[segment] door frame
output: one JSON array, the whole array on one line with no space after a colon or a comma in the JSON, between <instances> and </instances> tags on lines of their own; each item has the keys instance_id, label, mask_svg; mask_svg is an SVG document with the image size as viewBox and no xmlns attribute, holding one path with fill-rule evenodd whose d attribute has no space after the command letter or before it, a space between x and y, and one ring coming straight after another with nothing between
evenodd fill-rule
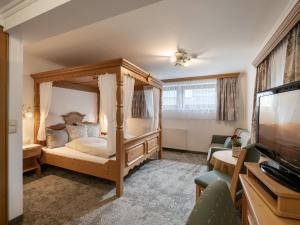
<instances>
[{"instance_id":1,"label":"door frame","mask_svg":"<svg viewBox=\"0 0 300 225\"><path fill-rule=\"evenodd\" d=\"M4 32L2 26L0 26L0 103L1 107L0 114L0 199L1 197L0 206L0 224L8 224L8 87L9 83L8 66L9 66L8 53L9 46L8 45L8 33Z\"/></svg>"}]
</instances>

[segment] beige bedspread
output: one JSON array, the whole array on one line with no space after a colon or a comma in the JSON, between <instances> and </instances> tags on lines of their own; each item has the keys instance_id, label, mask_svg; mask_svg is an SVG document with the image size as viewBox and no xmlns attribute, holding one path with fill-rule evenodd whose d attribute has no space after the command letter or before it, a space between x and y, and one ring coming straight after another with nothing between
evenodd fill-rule
<instances>
[{"instance_id":1,"label":"beige bedspread","mask_svg":"<svg viewBox=\"0 0 300 225\"><path fill-rule=\"evenodd\" d=\"M105 138L89 137L85 137L83 138L79 138L72 141L66 144L66 147L70 148L83 153L91 155L100 157L109 158L115 155L115 151L109 150L107 147L107 141Z\"/></svg>"}]
</instances>

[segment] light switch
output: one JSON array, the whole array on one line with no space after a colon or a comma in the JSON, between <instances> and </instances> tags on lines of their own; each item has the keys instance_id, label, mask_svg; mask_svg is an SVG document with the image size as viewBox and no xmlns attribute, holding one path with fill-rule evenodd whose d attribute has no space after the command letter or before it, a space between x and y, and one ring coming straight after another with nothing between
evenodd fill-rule
<instances>
[{"instance_id":1,"label":"light switch","mask_svg":"<svg viewBox=\"0 0 300 225\"><path fill-rule=\"evenodd\" d=\"M17 133L17 121L15 120L10 120L9 123L9 134Z\"/></svg>"}]
</instances>

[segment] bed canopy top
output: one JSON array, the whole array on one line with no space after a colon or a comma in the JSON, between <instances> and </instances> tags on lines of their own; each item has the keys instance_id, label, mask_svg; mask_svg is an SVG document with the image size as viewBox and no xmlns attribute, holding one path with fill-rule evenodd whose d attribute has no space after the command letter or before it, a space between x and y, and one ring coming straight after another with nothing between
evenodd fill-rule
<instances>
[{"instance_id":1,"label":"bed canopy top","mask_svg":"<svg viewBox=\"0 0 300 225\"><path fill-rule=\"evenodd\" d=\"M141 83L159 88L160 89L162 88L163 82L155 78L149 73L128 61L128 60L121 58L105 61L94 64L87 64L73 67L69 67L45 72L36 73L31 75L37 84L45 82L53 81L54 86L80 90L84 91L93 92L98 92L98 86L97 82L99 75L108 73L112 74L116 74L120 73L125 74L131 76Z\"/></svg>"}]
</instances>

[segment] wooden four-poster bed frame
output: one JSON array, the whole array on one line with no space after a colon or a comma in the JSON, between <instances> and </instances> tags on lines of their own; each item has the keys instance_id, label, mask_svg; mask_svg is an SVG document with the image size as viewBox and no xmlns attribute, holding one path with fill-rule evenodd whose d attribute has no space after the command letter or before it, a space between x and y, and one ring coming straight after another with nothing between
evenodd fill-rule
<instances>
[{"instance_id":1,"label":"wooden four-poster bed frame","mask_svg":"<svg viewBox=\"0 0 300 225\"><path fill-rule=\"evenodd\" d=\"M150 157L153 153L157 153L160 160L162 156L162 128L161 124L162 104L162 82L156 79L147 72L124 59L121 58L102 62L95 64L82 65L74 67L65 68L51 71L38 73L31 75L34 80L34 88L35 92L34 101L34 129L35 143L38 143L37 136L40 120L40 83L52 81L54 86L93 92L99 93L96 81L99 75L108 73L111 74L116 74L116 81L117 86L116 97L117 108L116 113L116 155L115 159L109 159L105 164L100 164L83 160L69 158L61 156L43 154L42 161L45 163L72 170L78 172L104 178L116 182L116 194L119 198L123 193L123 179L128 174L129 170L140 164ZM160 92L159 121L159 129L140 136L129 139L124 139L123 126L123 76L128 75L145 84L158 88ZM99 107L99 99L98 104Z\"/></svg>"}]
</instances>

